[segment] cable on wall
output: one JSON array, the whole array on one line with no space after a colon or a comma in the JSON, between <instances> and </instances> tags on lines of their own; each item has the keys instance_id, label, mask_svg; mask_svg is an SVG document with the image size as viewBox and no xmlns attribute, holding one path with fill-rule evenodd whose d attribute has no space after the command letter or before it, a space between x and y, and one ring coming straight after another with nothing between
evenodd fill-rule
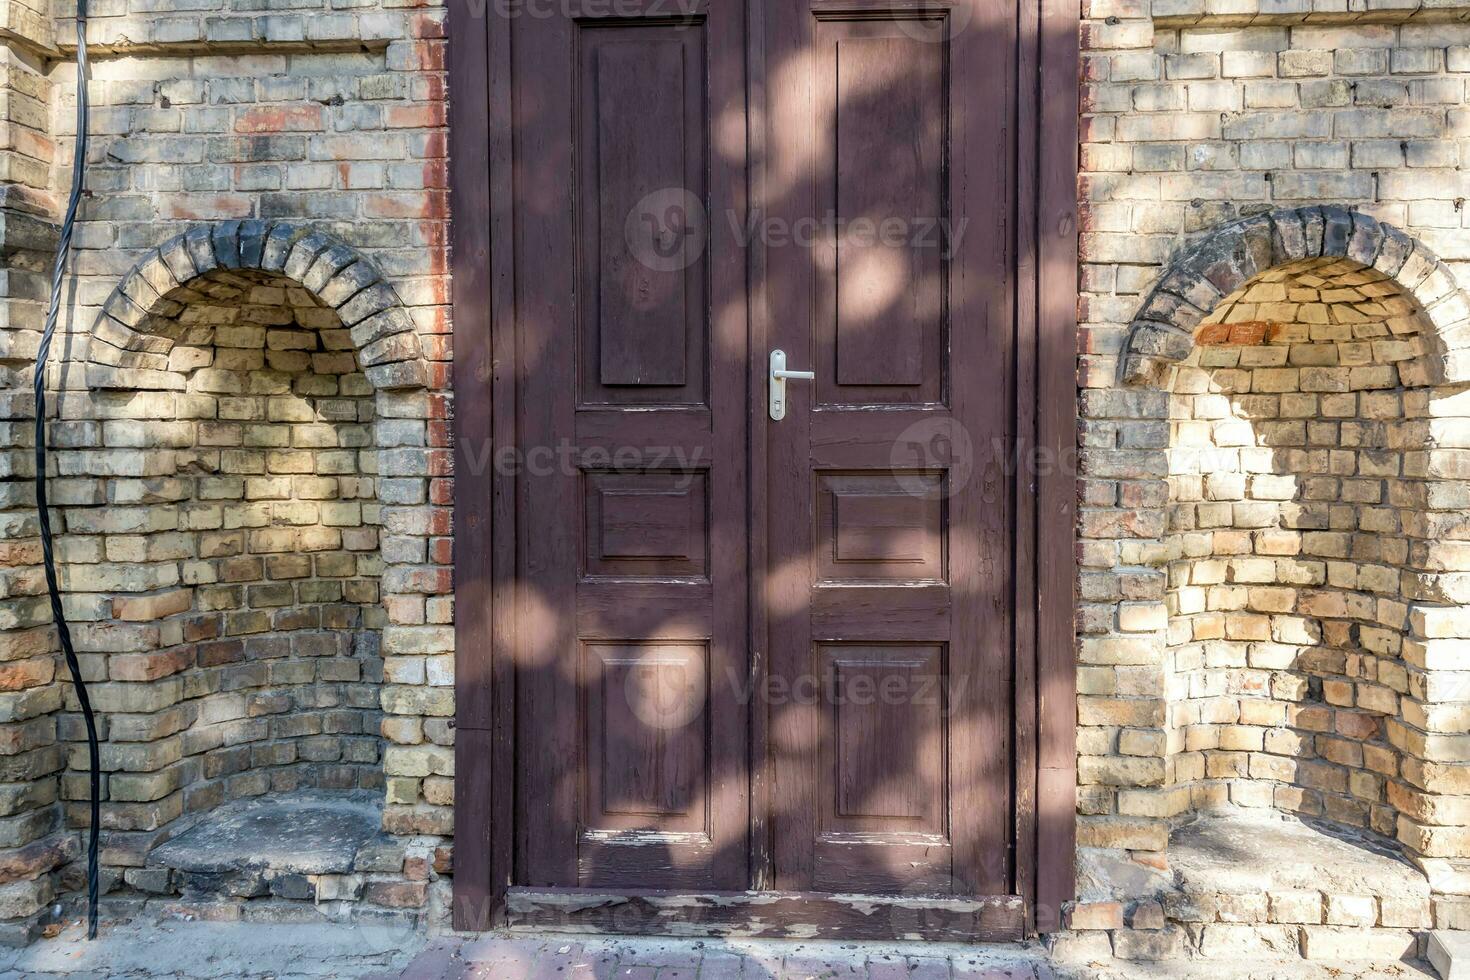
<instances>
[{"instance_id":1,"label":"cable on wall","mask_svg":"<svg viewBox=\"0 0 1470 980\"><path fill-rule=\"evenodd\" d=\"M43 330L35 362L33 384L35 403L35 487L45 574L53 618L86 727L90 768L90 817L87 860L88 939L95 939L97 933L99 885L100 751L95 718L63 608L54 558L54 547L47 492L47 446L45 369L57 324L65 271L69 261L74 225L84 185L89 113L87 86L86 0L78 0L76 23L77 47L76 80L76 127L71 188L61 228Z\"/></svg>"}]
</instances>

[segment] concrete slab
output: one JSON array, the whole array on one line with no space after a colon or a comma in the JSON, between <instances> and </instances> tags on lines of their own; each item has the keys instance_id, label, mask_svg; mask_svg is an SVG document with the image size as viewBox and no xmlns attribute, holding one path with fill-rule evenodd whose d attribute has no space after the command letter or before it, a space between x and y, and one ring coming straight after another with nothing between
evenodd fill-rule
<instances>
[{"instance_id":1,"label":"concrete slab","mask_svg":"<svg viewBox=\"0 0 1470 980\"><path fill-rule=\"evenodd\" d=\"M1430 934L1428 944L1428 955L1430 962L1439 974L1441 980L1470 980L1470 933L1446 930L1437 930Z\"/></svg>"},{"instance_id":2,"label":"concrete slab","mask_svg":"<svg viewBox=\"0 0 1470 980\"><path fill-rule=\"evenodd\" d=\"M167 921L105 926L97 942L86 942L80 923L74 922L59 936L20 950L0 950L0 980L164 980L510 980L834 980L837 976L853 980L1428 980L1428 967L1410 963L1354 964L1309 963L1295 958L1253 963L1182 961L1124 963L1107 957L1053 960L1039 944L979 945L623 938L565 935L494 934L427 938L412 928L348 923L293 925Z\"/></svg>"},{"instance_id":3,"label":"concrete slab","mask_svg":"<svg viewBox=\"0 0 1470 980\"><path fill-rule=\"evenodd\" d=\"M382 794L370 792L334 793L318 791L303 791L286 796L268 796L237 801L222 806L204 816L195 826L151 851L147 865L203 874L250 870L300 874L339 874L351 871L358 850L380 832Z\"/></svg>"},{"instance_id":4,"label":"concrete slab","mask_svg":"<svg viewBox=\"0 0 1470 980\"><path fill-rule=\"evenodd\" d=\"M79 980L83 978L168 978L174 980L264 980L357 978L375 974L398 975L426 945L428 939L411 928L376 924L336 923L316 925L161 921L102 927L98 940L87 942L81 922L74 922L55 939L41 940L26 949L0 951L0 980L41 980L52 977Z\"/></svg>"},{"instance_id":5,"label":"concrete slab","mask_svg":"<svg viewBox=\"0 0 1470 980\"><path fill-rule=\"evenodd\" d=\"M1331 893L1428 899L1429 885L1426 876L1375 837L1331 825L1305 821L1269 811L1233 810L1225 813L1205 815L1175 831L1170 840L1169 862L1183 891L1258 895L1273 890L1313 890Z\"/></svg>"}]
</instances>

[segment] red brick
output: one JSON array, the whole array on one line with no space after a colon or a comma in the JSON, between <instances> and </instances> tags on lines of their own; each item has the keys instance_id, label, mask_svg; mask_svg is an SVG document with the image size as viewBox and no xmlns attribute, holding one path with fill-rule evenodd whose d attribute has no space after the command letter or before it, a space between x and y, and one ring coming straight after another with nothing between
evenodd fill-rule
<instances>
[{"instance_id":1,"label":"red brick","mask_svg":"<svg viewBox=\"0 0 1470 980\"><path fill-rule=\"evenodd\" d=\"M1228 344L1230 337L1230 326L1226 324L1207 324L1199 329L1195 339L1197 344L1203 346L1212 346Z\"/></svg>"},{"instance_id":2,"label":"red brick","mask_svg":"<svg viewBox=\"0 0 1470 980\"><path fill-rule=\"evenodd\" d=\"M243 642L238 640L229 640L216 642L200 644L197 649L197 657L200 667L210 667L242 661L244 657L244 649Z\"/></svg>"},{"instance_id":3,"label":"red brick","mask_svg":"<svg viewBox=\"0 0 1470 980\"><path fill-rule=\"evenodd\" d=\"M44 656L4 664L0 664L0 691L19 691L49 683L55 675L56 662L51 656Z\"/></svg>"},{"instance_id":4,"label":"red brick","mask_svg":"<svg viewBox=\"0 0 1470 980\"><path fill-rule=\"evenodd\" d=\"M364 214L370 217L383 218L423 217L430 214L432 206L427 192L384 192L369 195L365 197L363 206Z\"/></svg>"},{"instance_id":5,"label":"red brick","mask_svg":"<svg viewBox=\"0 0 1470 980\"><path fill-rule=\"evenodd\" d=\"M321 105L301 105L297 106L256 106L242 112L236 117L235 132L254 134L284 132L314 132L323 130Z\"/></svg>"},{"instance_id":6,"label":"red brick","mask_svg":"<svg viewBox=\"0 0 1470 980\"><path fill-rule=\"evenodd\" d=\"M38 538L29 540L0 542L0 565L26 565L38 563L42 556L42 549Z\"/></svg>"},{"instance_id":7,"label":"red brick","mask_svg":"<svg viewBox=\"0 0 1470 980\"><path fill-rule=\"evenodd\" d=\"M148 681L172 675L193 666L197 649L190 645L164 651L112 655L108 662L109 679L123 681Z\"/></svg>"},{"instance_id":8,"label":"red brick","mask_svg":"<svg viewBox=\"0 0 1470 980\"><path fill-rule=\"evenodd\" d=\"M1248 321L1230 325L1230 342L1235 345L1250 346L1263 344L1266 338L1267 328L1271 325L1264 321Z\"/></svg>"},{"instance_id":9,"label":"red brick","mask_svg":"<svg viewBox=\"0 0 1470 980\"><path fill-rule=\"evenodd\" d=\"M1338 711L1334 720L1337 732L1342 735L1359 740L1367 740L1376 736L1379 730L1380 722L1376 717L1358 712Z\"/></svg>"},{"instance_id":10,"label":"red brick","mask_svg":"<svg viewBox=\"0 0 1470 980\"><path fill-rule=\"evenodd\" d=\"M242 195L220 194L175 194L163 195L158 205L161 217L173 220L212 220L249 217L253 208L253 198Z\"/></svg>"},{"instance_id":11,"label":"red brick","mask_svg":"<svg viewBox=\"0 0 1470 980\"><path fill-rule=\"evenodd\" d=\"M189 642L194 642L217 638L220 634L222 626L222 617L215 615L194 617L185 620L183 624L184 639Z\"/></svg>"},{"instance_id":12,"label":"red brick","mask_svg":"<svg viewBox=\"0 0 1470 980\"><path fill-rule=\"evenodd\" d=\"M411 908L420 907L426 904L428 883L424 881L407 882L403 881L370 881L364 884L363 896L365 901L387 907L402 908Z\"/></svg>"},{"instance_id":13,"label":"red brick","mask_svg":"<svg viewBox=\"0 0 1470 980\"><path fill-rule=\"evenodd\" d=\"M418 105L394 106L387 109L383 122L387 128L436 128L446 125L445 104L426 103Z\"/></svg>"},{"instance_id":14,"label":"red brick","mask_svg":"<svg viewBox=\"0 0 1470 980\"><path fill-rule=\"evenodd\" d=\"M1118 902L1095 902L1093 903L1079 903L1073 907L1068 920L1069 929L1077 930L1107 930L1123 928L1123 906Z\"/></svg>"}]
</instances>

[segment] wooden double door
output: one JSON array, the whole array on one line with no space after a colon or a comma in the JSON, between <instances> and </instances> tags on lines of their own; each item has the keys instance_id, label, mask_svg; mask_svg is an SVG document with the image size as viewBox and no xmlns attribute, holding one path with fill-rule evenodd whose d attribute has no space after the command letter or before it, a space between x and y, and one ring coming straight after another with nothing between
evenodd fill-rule
<instances>
[{"instance_id":1,"label":"wooden double door","mask_svg":"<svg viewBox=\"0 0 1470 980\"><path fill-rule=\"evenodd\" d=\"M515 390L496 432L515 449L496 454L500 625L483 642L501 644L503 738L514 746L512 768L487 795L516 829L503 862L513 914L589 908L588 894L636 896L645 904L733 894L920 896L972 900L990 925L969 934L1019 935L1016 698L1016 332L1015 9L976 0L927 3L826 0L573 0L523 9L490 46L492 147L507 167L488 204L512 256L490 268L509 335L496 340L495 378ZM811 377L772 378L772 352Z\"/></svg>"}]
</instances>

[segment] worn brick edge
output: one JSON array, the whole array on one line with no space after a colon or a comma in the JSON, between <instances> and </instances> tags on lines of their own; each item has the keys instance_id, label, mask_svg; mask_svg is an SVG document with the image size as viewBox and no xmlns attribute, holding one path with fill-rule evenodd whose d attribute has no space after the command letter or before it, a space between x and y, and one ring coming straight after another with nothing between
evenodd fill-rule
<instances>
[{"instance_id":1,"label":"worn brick edge","mask_svg":"<svg viewBox=\"0 0 1470 980\"><path fill-rule=\"evenodd\" d=\"M291 278L337 314L349 330L367 381L379 392L427 387L430 375L412 319L376 265L351 246L327 234L286 222L234 220L193 226L145 253L114 289L93 323L86 361L86 379L90 388L119 390L183 390L184 378L167 368L168 355L177 339L168 332L178 327L169 319L184 307L169 294L216 270L257 271Z\"/></svg>"},{"instance_id":2,"label":"worn brick edge","mask_svg":"<svg viewBox=\"0 0 1470 980\"><path fill-rule=\"evenodd\" d=\"M1395 227L1362 213L1335 206L1307 206L1276 210L1225 225L1204 238L1171 263L1145 299L1130 326L1119 368L1119 385L1162 385L1171 367L1186 358L1195 344L1195 329L1211 309L1255 276L1277 266L1314 258L1343 257L1375 269L1390 277L1416 302L1434 328L1426 338L1431 348L1424 354L1425 375L1431 384L1470 383L1470 300L1450 270L1427 246Z\"/></svg>"}]
</instances>

